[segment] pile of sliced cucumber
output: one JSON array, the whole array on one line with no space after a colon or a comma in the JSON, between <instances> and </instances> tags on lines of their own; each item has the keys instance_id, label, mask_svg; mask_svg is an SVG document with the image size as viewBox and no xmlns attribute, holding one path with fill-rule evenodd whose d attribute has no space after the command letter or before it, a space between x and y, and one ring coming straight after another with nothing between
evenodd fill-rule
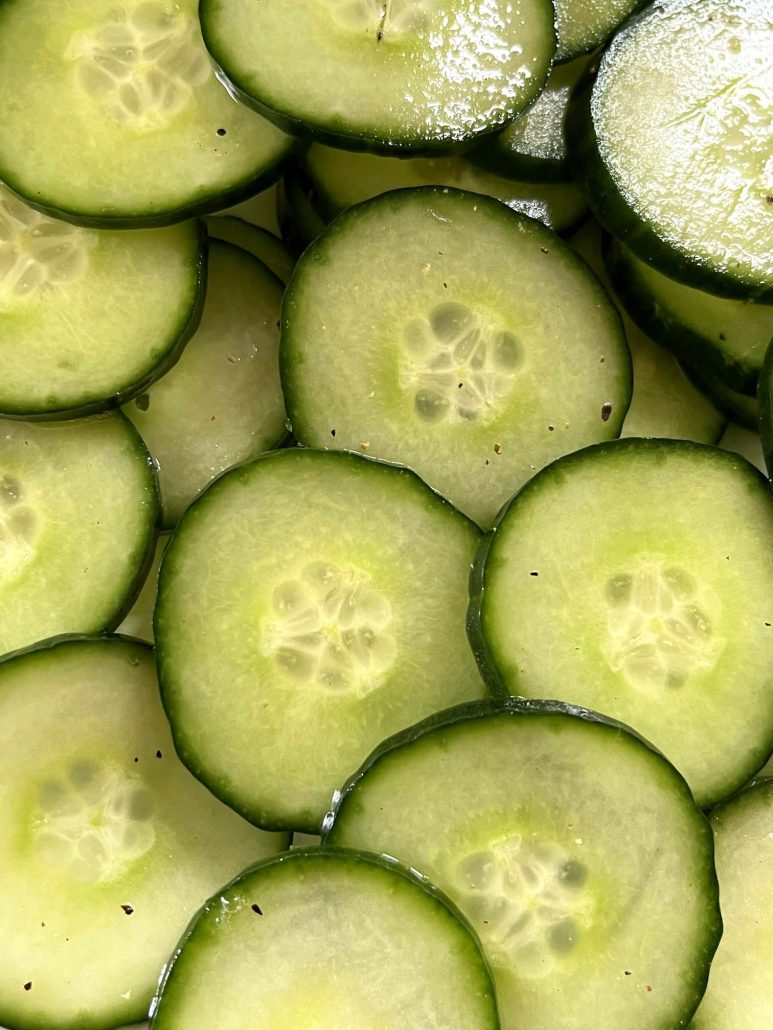
<instances>
[{"instance_id":1,"label":"pile of sliced cucumber","mask_svg":"<svg viewBox=\"0 0 773 1030\"><path fill-rule=\"evenodd\" d=\"M111 1030L148 1020L151 1030L761 1030L773 1026L773 414L773 7L766 0L243 0L3 0L0 24L0 1029Z\"/></svg>"}]
</instances>

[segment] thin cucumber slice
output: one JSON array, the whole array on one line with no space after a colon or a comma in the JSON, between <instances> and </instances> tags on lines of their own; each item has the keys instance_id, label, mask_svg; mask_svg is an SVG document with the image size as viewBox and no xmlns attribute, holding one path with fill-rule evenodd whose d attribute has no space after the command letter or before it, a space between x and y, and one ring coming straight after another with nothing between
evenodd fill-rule
<instances>
[{"instance_id":1,"label":"thin cucumber slice","mask_svg":"<svg viewBox=\"0 0 773 1030\"><path fill-rule=\"evenodd\" d=\"M38 213L0 186L0 412L6 416L59 418L108 408L140 391L172 365L198 323L204 298L204 237L195 221L168 228L143 230L131 233L81 229Z\"/></svg>"},{"instance_id":2,"label":"thin cucumber slice","mask_svg":"<svg viewBox=\"0 0 773 1030\"><path fill-rule=\"evenodd\" d=\"M123 620L116 632L150 643L153 643L153 617L157 593L158 580L161 561L172 534L162 532L157 539L155 551L151 565L141 589L132 607Z\"/></svg>"},{"instance_id":3,"label":"thin cucumber slice","mask_svg":"<svg viewBox=\"0 0 773 1030\"><path fill-rule=\"evenodd\" d=\"M706 994L691 1025L694 1030L756 1030L773 1024L773 880L770 875L773 834L773 780L769 779L755 784L713 813L711 821L715 839L716 866L721 890L721 905L724 933L712 965Z\"/></svg>"},{"instance_id":4,"label":"thin cucumber slice","mask_svg":"<svg viewBox=\"0 0 773 1030\"><path fill-rule=\"evenodd\" d=\"M759 430L760 418L760 408L757 397L735 391L703 365L699 363L682 360L681 365L684 372L697 388L710 400L713 405L729 419L737 422L745 428L755 432Z\"/></svg>"},{"instance_id":5,"label":"thin cucumber slice","mask_svg":"<svg viewBox=\"0 0 773 1030\"><path fill-rule=\"evenodd\" d=\"M263 263L285 285L291 276L295 262L281 239L270 232L235 216L212 216L207 221L207 230L209 237L233 244L248 252Z\"/></svg>"},{"instance_id":6,"label":"thin cucumber slice","mask_svg":"<svg viewBox=\"0 0 773 1030\"><path fill-rule=\"evenodd\" d=\"M670 0L650 5L614 38L601 60L597 75L580 94L569 124L573 158L586 185L594 212L608 231L641 258L677 280L718 295L773 302L773 250L770 245L773 206L767 172L771 143L768 109L773 85L769 55L773 13L768 0Z\"/></svg>"},{"instance_id":7,"label":"thin cucumber slice","mask_svg":"<svg viewBox=\"0 0 773 1030\"><path fill-rule=\"evenodd\" d=\"M317 832L334 791L382 738L447 705L486 695L463 631L468 572L480 536L474 526L407 471L349 454L286 449L228 473L212 486L182 521L163 560L154 625L163 698L181 758L216 795L260 825Z\"/></svg>"},{"instance_id":8,"label":"thin cucumber slice","mask_svg":"<svg viewBox=\"0 0 773 1030\"><path fill-rule=\"evenodd\" d=\"M773 477L773 339L768 348L760 376L758 393L759 409L759 430L764 456L765 463L769 476Z\"/></svg>"},{"instance_id":9,"label":"thin cucumber slice","mask_svg":"<svg viewBox=\"0 0 773 1030\"><path fill-rule=\"evenodd\" d=\"M158 508L157 488L148 453L130 423L118 413L62 423L0 421L0 656L56 634L96 632L117 624L143 580L152 552Z\"/></svg>"},{"instance_id":10,"label":"thin cucumber slice","mask_svg":"<svg viewBox=\"0 0 773 1030\"><path fill-rule=\"evenodd\" d=\"M682 358L700 365L735 391L755 395L760 370L769 341L773 338L773 306L715 296L674 281L638 259L628 249L609 239L605 248L605 261L615 289L633 320L652 338Z\"/></svg>"},{"instance_id":11,"label":"thin cucumber slice","mask_svg":"<svg viewBox=\"0 0 773 1030\"><path fill-rule=\"evenodd\" d=\"M215 799L192 778L176 757L158 696L152 648L122 637L53 642L0 663L0 791L3 797L3 832L0 836L0 930L4 944L0 976L0 1022L19 1030L99 1030L144 1018L163 965L193 912L219 884L255 858L274 854L286 845L286 837L259 832Z\"/></svg>"},{"instance_id":12,"label":"thin cucumber slice","mask_svg":"<svg viewBox=\"0 0 773 1030\"><path fill-rule=\"evenodd\" d=\"M554 0L556 12L556 23L558 38L558 43L555 60L562 62L593 50L608 39L631 13L642 6L642 0Z\"/></svg>"},{"instance_id":13,"label":"thin cucumber slice","mask_svg":"<svg viewBox=\"0 0 773 1030\"><path fill-rule=\"evenodd\" d=\"M288 171L279 184L277 196L277 213L282 239L294 257L299 257L310 243L324 231L326 223L314 207L313 197L314 192L305 176L301 177L296 171Z\"/></svg>"},{"instance_id":14,"label":"thin cucumber slice","mask_svg":"<svg viewBox=\"0 0 773 1030\"><path fill-rule=\"evenodd\" d=\"M537 698L553 697L608 713L644 735L681 771L701 806L717 803L742 786L773 750L773 698L769 686L773 655L773 553L768 543L773 529L773 501L766 480L742 458L721 450L680 441L631 439L587 449L559 461L535 477L511 503L478 558L470 610L470 634L483 667L508 693Z\"/></svg>"},{"instance_id":15,"label":"thin cucumber slice","mask_svg":"<svg viewBox=\"0 0 773 1030\"><path fill-rule=\"evenodd\" d=\"M394 189L432 185L447 186L498 199L514 210L530 216L558 232L568 231L574 227L587 211L587 203L581 188L575 184L542 184L516 181L479 168L462 158L396 158L363 153L350 153L314 143L308 150L303 161L303 167L312 183L311 200L319 214L327 222L346 208Z\"/></svg>"},{"instance_id":16,"label":"thin cucumber slice","mask_svg":"<svg viewBox=\"0 0 773 1030\"><path fill-rule=\"evenodd\" d=\"M491 524L500 506L537 470L562 453L618 435L630 398L630 359L617 315L607 296L583 263L548 229L489 198L448 189L429 187L388 193L343 213L300 260L284 301L281 352L282 376L292 427L299 440L310 446L357 450L406 464L483 527Z\"/></svg>"},{"instance_id":17,"label":"thin cucumber slice","mask_svg":"<svg viewBox=\"0 0 773 1030\"><path fill-rule=\"evenodd\" d=\"M283 286L264 265L243 250L215 240L210 245L208 292L201 325L174 369L123 409L144 439L158 467L164 526L171 528L194 499L218 474L275 446L286 434L284 405L278 369L279 317Z\"/></svg>"},{"instance_id":18,"label":"thin cucumber slice","mask_svg":"<svg viewBox=\"0 0 773 1030\"><path fill-rule=\"evenodd\" d=\"M244 201L230 207L217 211L217 215L236 217L262 228L274 234L279 233L279 226L277 218L277 183L274 184Z\"/></svg>"},{"instance_id":19,"label":"thin cucumber slice","mask_svg":"<svg viewBox=\"0 0 773 1030\"><path fill-rule=\"evenodd\" d=\"M294 146L291 138L233 101L216 79L201 38L196 0L127 0L118 7L109 0L76 0L53 8L49 0L11 0L0 5L0 108L3 112L3 132L0 141L0 179L35 206L84 225L112 226L163 225L221 207L251 194L278 175L280 165Z\"/></svg>"},{"instance_id":20,"label":"thin cucumber slice","mask_svg":"<svg viewBox=\"0 0 773 1030\"><path fill-rule=\"evenodd\" d=\"M476 930L493 969L504 1030L621 1030L660 1030L686 1026L703 992L710 962L721 932L710 830L683 780L662 757L624 727L589 712L555 703L514 700L461 706L413 728L382 745L342 792L327 824L328 843L369 848L401 860L432 880L457 904Z\"/></svg>"},{"instance_id":21,"label":"thin cucumber slice","mask_svg":"<svg viewBox=\"0 0 773 1030\"><path fill-rule=\"evenodd\" d=\"M427 151L450 148L506 125L538 95L548 75L555 47L552 4L545 0L392 0L261 0L201 0L200 15L205 43L234 94L287 130L311 134L327 142L356 149Z\"/></svg>"}]
</instances>

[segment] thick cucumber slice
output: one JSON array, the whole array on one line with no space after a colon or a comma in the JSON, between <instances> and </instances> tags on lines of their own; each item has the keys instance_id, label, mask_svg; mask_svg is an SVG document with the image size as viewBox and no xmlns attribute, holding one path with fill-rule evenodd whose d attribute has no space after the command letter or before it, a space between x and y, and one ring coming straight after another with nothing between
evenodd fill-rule
<instances>
[{"instance_id":1,"label":"thick cucumber slice","mask_svg":"<svg viewBox=\"0 0 773 1030\"><path fill-rule=\"evenodd\" d=\"M96 632L117 623L143 579L152 551L158 506L155 478L147 451L129 422L118 413L62 423L25 423L0 420L0 656L55 634Z\"/></svg>"},{"instance_id":2,"label":"thick cucumber slice","mask_svg":"<svg viewBox=\"0 0 773 1030\"><path fill-rule=\"evenodd\" d=\"M760 407L757 397L735 391L702 364L681 360L681 366L684 372L697 388L710 400L712 404L730 420L735 421L745 428L755 432L759 430L760 418Z\"/></svg>"},{"instance_id":3,"label":"thick cucumber slice","mask_svg":"<svg viewBox=\"0 0 773 1030\"><path fill-rule=\"evenodd\" d=\"M610 240L605 249L605 261L616 292L637 324L656 341L687 361L699 364L733 390L754 395L765 352L773 334L773 306L714 296L674 281L638 259L626 248Z\"/></svg>"},{"instance_id":4,"label":"thick cucumber slice","mask_svg":"<svg viewBox=\"0 0 773 1030\"><path fill-rule=\"evenodd\" d=\"M773 85L769 55L773 14L768 0L671 0L651 5L616 36L603 56L591 94L590 84L577 108L573 132L578 165L588 188L592 207L603 225L638 256L680 281L720 295L773 301L773 250L770 245L773 216L770 183L766 178L771 144L768 112Z\"/></svg>"},{"instance_id":5,"label":"thick cucumber slice","mask_svg":"<svg viewBox=\"0 0 773 1030\"><path fill-rule=\"evenodd\" d=\"M215 241L210 244L209 283L202 323L175 368L124 409L144 439L158 467L164 526L171 527L201 491L222 471L275 446L286 433L284 404L279 378L278 358L279 336L278 325L283 286L263 264L244 251L229 244Z\"/></svg>"},{"instance_id":6,"label":"thick cucumber slice","mask_svg":"<svg viewBox=\"0 0 773 1030\"><path fill-rule=\"evenodd\" d=\"M509 693L538 698L555 697L602 711L629 724L660 748L684 775L699 803L705 806L725 798L748 780L773 750L773 697L770 690L770 669L773 662L773 502L766 480L742 458L718 449L677 441L632 439L571 454L536 476L511 503L478 559L470 612L470 626L474 647L484 667Z\"/></svg>"},{"instance_id":7,"label":"thick cucumber slice","mask_svg":"<svg viewBox=\"0 0 773 1030\"><path fill-rule=\"evenodd\" d=\"M234 102L215 78L199 31L196 0L127 0L118 6L111 0L77 0L52 6L49 0L9 0L0 5L0 108L4 116L0 145L0 178L30 203L84 225L132 226L169 224L197 212L214 210L256 191L264 181L274 178L293 144L280 130Z\"/></svg>"},{"instance_id":8,"label":"thick cucumber slice","mask_svg":"<svg viewBox=\"0 0 773 1030\"><path fill-rule=\"evenodd\" d=\"M721 932L710 830L682 779L664 759L623 727L583 710L557 704L514 701L460 706L389 740L373 755L340 796L327 841L392 855L430 878L456 902L475 928L494 971L504 1030L621 1030L660 1030L686 1026L703 992L709 964Z\"/></svg>"},{"instance_id":9,"label":"thick cucumber slice","mask_svg":"<svg viewBox=\"0 0 773 1030\"><path fill-rule=\"evenodd\" d=\"M230 243L250 253L264 264L285 285L292 274L295 262L281 239L270 232L235 216L219 216L210 217L207 221L207 230L209 237Z\"/></svg>"},{"instance_id":10,"label":"thick cucumber slice","mask_svg":"<svg viewBox=\"0 0 773 1030\"><path fill-rule=\"evenodd\" d=\"M504 126L538 95L548 75L555 47L552 4L545 0L394 0L264 0L200 0L200 16L205 43L235 95L288 130L312 134L329 143L357 149L424 151L447 149Z\"/></svg>"},{"instance_id":11,"label":"thick cucumber slice","mask_svg":"<svg viewBox=\"0 0 773 1030\"><path fill-rule=\"evenodd\" d=\"M773 477L773 339L768 348L760 376L758 391L759 413L759 431L762 443L765 463L769 476Z\"/></svg>"},{"instance_id":12,"label":"thick cucumber slice","mask_svg":"<svg viewBox=\"0 0 773 1030\"><path fill-rule=\"evenodd\" d=\"M554 0L556 12L556 23L558 38L558 45L555 57L556 61L565 61L581 54L589 52L607 40L630 14L642 5L642 0Z\"/></svg>"},{"instance_id":13,"label":"thick cucumber slice","mask_svg":"<svg viewBox=\"0 0 773 1030\"><path fill-rule=\"evenodd\" d=\"M128 233L81 229L38 213L0 186L0 412L7 416L56 417L104 409L143 389L173 363L199 321L204 295L204 240L199 226L192 222L173 227Z\"/></svg>"},{"instance_id":14,"label":"thick cucumber slice","mask_svg":"<svg viewBox=\"0 0 773 1030\"><path fill-rule=\"evenodd\" d=\"M536 471L557 456L592 442L617 437L630 399L630 360L618 316L602 288L580 260L552 232L491 199L454 190L430 187L389 193L343 213L299 262L283 303L282 377L293 430L305 445L355 450L366 445L370 455L403 462L483 526L490 525L502 503Z\"/></svg>"},{"instance_id":15,"label":"thick cucumber slice","mask_svg":"<svg viewBox=\"0 0 773 1030\"><path fill-rule=\"evenodd\" d=\"M271 855L286 845L286 837L258 832L215 799L192 778L176 757L158 696L152 649L122 637L54 642L0 663L0 793L3 798L3 832L0 836L0 928L4 955L0 970L0 1022L20 1030L95 1030L139 1020L146 1015L161 969L191 915L216 886L256 857Z\"/></svg>"},{"instance_id":16,"label":"thick cucumber slice","mask_svg":"<svg viewBox=\"0 0 773 1030\"><path fill-rule=\"evenodd\" d=\"M720 808L712 816L724 931L720 945L713 962L706 994L691 1025L694 1030L756 1030L773 1024L773 885L770 856L773 837L773 780L768 779L754 785Z\"/></svg>"},{"instance_id":17,"label":"thick cucumber slice","mask_svg":"<svg viewBox=\"0 0 773 1030\"><path fill-rule=\"evenodd\" d=\"M316 832L334 791L382 738L445 706L486 694L464 635L464 607L469 568L480 536L474 527L408 471L355 456L295 449L276 452L223 476L185 516L162 563L154 629L164 701L182 760L216 795L259 824Z\"/></svg>"},{"instance_id":18,"label":"thick cucumber slice","mask_svg":"<svg viewBox=\"0 0 773 1030\"><path fill-rule=\"evenodd\" d=\"M445 898L414 874L395 863L367 853L340 849L314 848L288 853L250 868L208 902L190 926L162 982L153 1013L152 1030L243 1030L246 1026L298 1030L342 1030L357 1027L382 1030L441 1027L445 1030L499 1030L497 1006L491 975L476 940Z\"/></svg>"}]
</instances>

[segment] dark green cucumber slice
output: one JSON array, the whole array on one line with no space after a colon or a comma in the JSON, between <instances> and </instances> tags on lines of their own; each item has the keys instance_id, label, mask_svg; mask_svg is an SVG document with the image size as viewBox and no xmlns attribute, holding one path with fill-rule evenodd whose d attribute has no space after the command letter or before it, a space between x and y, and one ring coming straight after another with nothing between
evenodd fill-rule
<instances>
[{"instance_id":1,"label":"dark green cucumber slice","mask_svg":"<svg viewBox=\"0 0 773 1030\"><path fill-rule=\"evenodd\" d=\"M164 702L182 761L218 796L258 824L316 832L334 791L382 738L443 707L486 694L463 632L468 571L480 536L474 526L408 471L348 454L286 449L227 473L203 495L182 520L162 563L154 627Z\"/></svg>"},{"instance_id":2,"label":"dark green cucumber slice","mask_svg":"<svg viewBox=\"0 0 773 1030\"><path fill-rule=\"evenodd\" d=\"M56 4L55 13L49 0L8 0L0 5L0 109L4 114L0 146L0 178L29 203L80 224L117 227L167 224L235 202L275 178L294 144L288 136L233 101L214 75L199 29L196 0L127 0L119 6L103 0L79 0Z\"/></svg>"},{"instance_id":3,"label":"dark green cucumber slice","mask_svg":"<svg viewBox=\"0 0 773 1030\"><path fill-rule=\"evenodd\" d=\"M461 706L427 721L384 743L345 788L327 822L327 842L371 849L396 858L430 878L456 903L475 928L492 967L505 1030L622 1030L659 1030L686 1026L703 992L710 962L721 932L710 830L682 778L661 756L623 726L587 711L555 703L514 700Z\"/></svg>"},{"instance_id":4,"label":"dark green cucumber slice","mask_svg":"<svg viewBox=\"0 0 773 1030\"><path fill-rule=\"evenodd\" d=\"M97 632L117 623L142 582L152 553L158 509L156 482L149 455L131 424L119 412L63 423L0 421L0 656L56 634Z\"/></svg>"},{"instance_id":5,"label":"dark green cucumber slice","mask_svg":"<svg viewBox=\"0 0 773 1030\"><path fill-rule=\"evenodd\" d=\"M554 698L594 708L626 723L655 743L683 774L701 806L720 801L746 782L773 750L773 696L769 685L773 658L773 501L766 480L744 459L723 450L680 441L631 439L591 448L562 459L537 475L512 502L478 556L470 609L470 636L483 667L506 692L534 698Z\"/></svg>"},{"instance_id":6,"label":"dark green cucumber slice","mask_svg":"<svg viewBox=\"0 0 773 1030\"><path fill-rule=\"evenodd\" d=\"M279 378L278 358L280 305L283 291L281 283L263 264L241 249L216 240L210 246L208 291L201 324L175 368L123 409L144 439L158 467L164 526L172 527L192 501L222 471L274 447L286 434L284 405Z\"/></svg>"},{"instance_id":7,"label":"dark green cucumber slice","mask_svg":"<svg viewBox=\"0 0 773 1030\"><path fill-rule=\"evenodd\" d=\"M714 812L711 819L715 840L716 867L721 891L721 905L724 933L712 965L706 994L691 1025L694 1030L756 1030L773 1024L773 879L771 875L771 845L773 841L773 779L766 779L752 786Z\"/></svg>"},{"instance_id":8,"label":"dark green cucumber slice","mask_svg":"<svg viewBox=\"0 0 773 1030\"><path fill-rule=\"evenodd\" d=\"M552 5L545 0L397 0L261 0L201 0L200 15L205 43L234 94L286 129L310 134L332 144L359 149L426 151L451 148L506 125L537 96L547 77L555 47Z\"/></svg>"},{"instance_id":9,"label":"dark green cucumber slice","mask_svg":"<svg viewBox=\"0 0 773 1030\"><path fill-rule=\"evenodd\" d=\"M207 219L207 230L209 237L233 244L250 253L264 264L285 285L292 274L295 262L283 242L271 232L238 217L218 215Z\"/></svg>"},{"instance_id":10,"label":"dark green cucumber slice","mask_svg":"<svg viewBox=\"0 0 773 1030\"><path fill-rule=\"evenodd\" d=\"M609 239L605 251L605 261L614 287L632 319L653 339L685 360L698 364L735 391L754 395L765 352L773 334L773 306L715 296L674 281L638 259L626 248Z\"/></svg>"},{"instance_id":11,"label":"dark green cucumber slice","mask_svg":"<svg viewBox=\"0 0 773 1030\"><path fill-rule=\"evenodd\" d=\"M769 476L773 476L773 340L767 350L760 377L758 393L759 411L759 429L763 450L765 462Z\"/></svg>"},{"instance_id":12,"label":"dark green cucumber slice","mask_svg":"<svg viewBox=\"0 0 773 1030\"><path fill-rule=\"evenodd\" d=\"M164 975L152 1014L152 1030L243 1030L248 1026L294 1030L342 1030L356 1027L389 1030L441 1027L445 1030L497 1030L500 1026L492 977L474 935L449 901L412 871L367 852L319 847L293 851L253 866L212 898L194 919Z\"/></svg>"},{"instance_id":13,"label":"dark green cucumber slice","mask_svg":"<svg viewBox=\"0 0 773 1030\"><path fill-rule=\"evenodd\" d=\"M0 663L0 792L3 798L3 831L0 835L0 924L4 957L0 969L0 1023L18 1030L100 1030L145 1018L162 966L193 913L218 885L256 857L271 855L286 845L286 836L264 834L242 820L197 783L177 759L159 699L152 648L120 637L51 642Z\"/></svg>"},{"instance_id":14,"label":"dark green cucumber slice","mask_svg":"<svg viewBox=\"0 0 773 1030\"><path fill-rule=\"evenodd\" d=\"M326 223L314 206L313 190L310 186L306 177L301 175L295 170L289 170L278 185L277 198L277 214L282 239L294 257L299 257L310 243L325 230Z\"/></svg>"},{"instance_id":15,"label":"dark green cucumber slice","mask_svg":"<svg viewBox=\"0 0 773 1030\"><path fill-rule=\"evenodd\" d=\"M443 188L429 187L385 194L343 213L301 258L283 303L281 355L283 384L292 426L297 438L309 446L356 450L407 465L482 526L490 525L501 505L537 470L562 453L618 435L630 398L630 359L616 311L589 269L551 231L488 197Z\"/></svg>"},{"instance_id":16,"label":"dark green cucumber slice","mask_svg":"<svg viewBox=\"0 0 773 1030\"><path fill-rule=\"evenodd\" d=\"M591 51L607 40L630 14L642 5L642 0L554 0L556 12L556 23L558 38L558 44L555 61L563 61Z\"/></svg>"},{"instance_id":17,"label":"dark green cucumber slice","mask_svg":"<svg viewBox=\"0 0 773 1030\"><path fill-rule=\"evenodd\" d=\"M771 143L769 112L771 91L770 44L773 16L769 0L671 0L650 5L615 36L600 62L596 79L583 90L569 124L577 167L588 189L591 205L602 224L641 259L681 282L723 296L773 302L773 206L768 172Z\"/></svg>"},{"instance_id":18,"label":"dark green cucumber slice","mask_svg":"<svg viewBox=\"0 0 773 1030\"><path fill-rule=\"evenodd\" d=\"M190 222L169 228L142 230L130 233L82 229L38 213L0 186L0 410L6 416L53 418L104 410L140 391L172 365L198 323L204 296L204 238L198 223Z\"/></svg>"},{"instance_id":19,"label":"dark green cucumber slice","mask_svg":"<svg viewBox=\"0 0 773 1030\"><path fill-rule=\"evenodd\" d=\"M702 364L682 359L680 364L684 372L694 385L709 399L716 409L725 415L729 420L734 421L745 428L755 432L759 430L760 418L760 408L757 397L735 391Z\"/></svg>"}]
</instances>

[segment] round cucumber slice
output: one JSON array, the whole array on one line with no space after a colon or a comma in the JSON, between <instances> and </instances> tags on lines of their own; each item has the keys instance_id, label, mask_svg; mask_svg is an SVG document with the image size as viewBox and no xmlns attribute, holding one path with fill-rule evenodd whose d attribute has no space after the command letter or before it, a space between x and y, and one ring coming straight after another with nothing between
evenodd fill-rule
<instances>
[{"instance_id":1,"label":"round cucumber slice","mask_svg":"<svg viewBox=\"0 0 773 1030\"><path fill-rule=\"evenodd\" d=\"M0 656L56 634L97 632L118 623L142 581L152 553L158 509L157 486L148 453L130 423L118 413L61 423L0 421Z\"/></svg>"},{"instance_id":2,"label":"round cucumber slice","mask_svg":"<svg viewBox=\"0 0 773 1030\"><path fill-rule=\"evenodd\" d=\"M3 832L0 836L0 930L5 949L0 975L0 1022L17 1030L97 1030L139 1020L146 1015L162 967L193 912L216 887L254 858L274 854L286 845L286 837L259 832L219 802L193 779L176 757L158 696L152 648L119 637L55 642L0 663L0 791L3 797Z\"/></svg>"},{"instance_id":3,"label":"round cucumber slice","mask_svg":"<svg viewBox=\"0 0 773 1030\"><path fill-rule=\"evenodd\" d=\"M552 4L545 0L392 0L265 0L201 0L200 14L205 43L235 95L286 129L308 133L334 145L360 149L427 151L453 147L505 125L538 95L548 74L555 47Z\"/></svg>"},{"instance_id":4,"label":"round cucumber slice","mask_svg":"<svg viewBox=\"0 0 773 1030\"><path fill-rule=\"evenodd\" d=\"M631 439L588 449L560 460L536 476L511 503L478 560L470 612L471 632L481 663L507 692L535 698L555 697L602 711L632 726L663 751L684 776L702 807L723 799L747 782L773 749L773 698L769 689L773 647L773 554L768 544L773 528L773 501L766 480L743 458L722 450L681 441Z\"/></svg>"},{"instance_id":5,"label":"round cucumber slice","mask_svg":"<svg viewBox=\"0 0 773 1030\"><path fill-rule=\"evenodd\" d=\"M110 226L163 225L237 202L277 176L279 167L294 145L289 136L233 101L214 75L200 34L196 0L127 0L118 6L110 0L76 0L53 8L49 0L11 0L0 5L0 108L3 112L3 132L0 141L0 178L29 203L80 224Z\"/></svg>"},{"instance_id":6,"label":"round cucumber slice","mask_svg":"<svg viewBox=\"0 0 773 1030\"><path fill-rule=\"evenodd\" d=\"M210 238L217 239L237 246L251 254L260 261L284 284L288 282L293 270L295 262L281 239L267 230L235 216L216 215L207 219L207 232Z\"/></svg>"},{"instance_id":7,"label":"round cucumber slice","mask_svg":"<svg viewBox=\"0 0 773 1030\"><path fill-rule=\"evenodd\" d=\"M456 903L475 928L494 973L504 1029L649 1030L686 1026L701 996L721 930L710 830L681 776L658 754L624 727L589 712L551 702L509 701L459 706L397 736L380 747L343 791L327 824L328 843L368 848L400 860L431 879Z\"/></svg>"},{"instance_id":8,"label":"round cucumber slice","mask_svg":"<svg viewBox=\"0 0 773 1030\"><path fill-rule=\"evenodd\" d=\"M537 470L564 452L618 435L630 400L630 358L616 311L589 269L549 230L488 197L431 187L387 193L343 213L301 258L284 301L281 357L283 384L293 431L308 446L357 450L366 445L370 455L407 464L481 526L489 526L501 505Z\"/></svg>"},{"instance_id":9,"label":"round cucumber slice","mask_svg":"<svg viewBox=\"0 0 773 1030\"><path fill-rule=\"evenodd\" d=\"M486 695L463 631L467 578L480 535L472 524L433 493L413 473L354 455L290 449L275 452L225 475L207 491L182 520L162 563L154 627L163 697L181 759L217 796L260 825L317 832L333 793L376 744L388 734L450 704Z\"/></svg>"},{"instance_id":10,"label":"round cucumber slice","mask_svg":"<svg viewBox=\"0 0 773 1030\"><path fill-rule=\"evenodd\" d=\"M282 285L263 264L244 251L229 244L213 240L210 247L208 292L201 324L174 369L123 409L144 439L158 467L164 525L171 528L197 496L222 471L275 446L286 435L284 403L279 378L278 355L280 306L283 292Z\"/></svg>"},{"instance_id":11,"label":"round cucumber slice","mask_svg":"<svg viewBox=\"0 0 773 1030\"><path fill-rule=\"evenodd\" d=\"M163 229L140 230L130 233L82 229L40 214L0 186L0 351L2 358L0 381L0 412L6 416L54 418L106 409L140 391L172 365L199 322L204 295L204 240L199 224L191 222Z\"/></svg>"},{"instance_id":12,"label":"round cucumber slice","mask_svg":"<svg viewBox=\"0 0 773 1030\"><path fill-rule=\"evenodd\" d=\"M554 0L558 43L555 61L564 61L593 50L611 36L628 16L642 5L642 0Z\"/></svg>"},{"instance_id":13,"label":"round cucumber slice","mask_svg":"<svg viewBox=\"0 0 773 1030\"><path fill-rule=\"evenodd\" d=\"M497 1003L489 968L468 925L445 897L412 872L395 863L365 852L319 847L293 851L253 866L207 903L190 926L163 978L153 1010L152 1030L210 1030L242 1030L246 1026L320 1030L362 1027L397 1030L409 1027L442 1027L446 1030L499 1030Z\"/></svg>"}]
</instances>

